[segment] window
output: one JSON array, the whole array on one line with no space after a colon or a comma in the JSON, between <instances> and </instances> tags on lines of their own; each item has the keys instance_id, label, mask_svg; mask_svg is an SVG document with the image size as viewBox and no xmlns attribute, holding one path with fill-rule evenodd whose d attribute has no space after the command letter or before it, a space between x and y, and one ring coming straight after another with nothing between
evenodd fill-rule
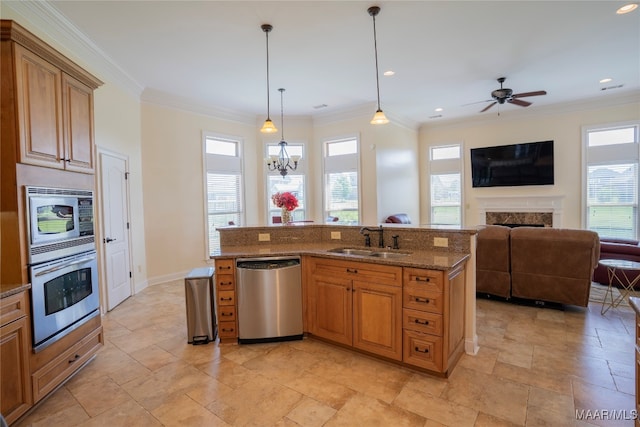
<instances>
[{"instance_id":1,"label":"window","mask_svg":"<svg viewBox=\"0 0 640 427\"><path fill-rule=\"evenodd\" d=\"M461 144L451 144L431 147L429 167L430 173L430 199L431 203L430 216L430 223L444 225L462 225L462 199L461 172L462 168L461 157L461 152L462 148Z\"/></svg>"},{"instance_id":2,"label":"window","mask_svg":"<svg viewBox=\"0 0 640 427\"><path fill-rule=\"evenodd\" d=\"M208 234L208 251L210 256L220 249L219 233L215 231L217 227L233 224L240 225L243 220L243 205L241 143L239 139L235 139L204 134L206 182L206 207Z\"/></svg>"},{"instance_id":3,"label":"window","mask_svg":"<svg viewBox=\"0 0 640 427\"><path fill-rule=\"evenodd\" d=\"M640 145L638 141L639 124L634 123L599 127L588 127L583 130L584 147L586 160L584 185L585 215L585 228L596 231L601 238L619 238L638 239L639 216L638 203Z\"/></svg>"},{"instance_id":4,"label":"window","mask_svg":"<svg viewBox=\"0 0 640 427\"><path fill-rule=\"evenodd\" d=\"M348 224L358 224L360 220L359 207L359 176L358 171L359 157L358 150L359 140L355 137L324 141L324 209L325 219L332 222L335 217L339 223Z\"/></svg>"},{"instance_id":5,"label":"window","mask_svg":"<svg viewBox=\"0 0 640 427\"><path fill-rule=\"evenodd\" d=\"M298 200L298 206L292 213L291 221L300 221L306 219L305 186L306 177L304 161L299 161L297 169L294 171L289 170L286 176L282 177L278 171L267 171L267 177L266 181L267 189L267 197L268 223L274 223L274 217L280 218L281 214L281 208L276 207L271 201L271 196L278 192L291 192ZM287 143L286 150L289 157L297 156L304 160L304 144L297 144ZM280 146L276 143L270 143L266 144L266 157L274 156L278 158L280 151Z\"/></svg>"}]
</instances>

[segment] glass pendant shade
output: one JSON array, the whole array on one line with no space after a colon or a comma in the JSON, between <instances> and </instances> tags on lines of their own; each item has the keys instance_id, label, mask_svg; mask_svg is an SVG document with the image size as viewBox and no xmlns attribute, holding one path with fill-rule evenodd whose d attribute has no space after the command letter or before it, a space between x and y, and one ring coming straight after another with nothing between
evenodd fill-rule
<instances>
[{"instance_id":1,"label":"glass pendant shade","mask_svg":"<svg viewBox=\"0 0 640 427\"><path fill-rule=\"evenodd\" d=\"M261 129L260 128L260 132L265 133L274 133L278 130L270 119L266 119Z\"/></svg>"},{"instance_id":2,"label":"glass pendant shade","mask_svg":"<svg viewBox=\"0 0 640 427\"><path fill-rule=\"evenodd\" d=\"M382 110L377 110L372 119L370 123L373 124L387 124L389 121Z\"/></svg>"}]
</instances>

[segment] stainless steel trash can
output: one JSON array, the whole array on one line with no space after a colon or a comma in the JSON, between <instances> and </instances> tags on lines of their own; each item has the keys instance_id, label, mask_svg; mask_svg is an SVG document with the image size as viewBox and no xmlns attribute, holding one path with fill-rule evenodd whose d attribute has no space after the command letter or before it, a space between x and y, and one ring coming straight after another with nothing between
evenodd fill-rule
<instances>
[{"instance_id":1,"label":"stainless steel trash can","mask_svg":"<svg viewBox=\"0 0 640 427\"><path fill-rule=\"evenodd\" d=\"M188 344L205 344L216 339L217 335L217 330L213 291L213 282L214 270L212 266L207 268L198 268L191 271L185 279L185 293L187 325Z\"/></svg>"}]
</instances>

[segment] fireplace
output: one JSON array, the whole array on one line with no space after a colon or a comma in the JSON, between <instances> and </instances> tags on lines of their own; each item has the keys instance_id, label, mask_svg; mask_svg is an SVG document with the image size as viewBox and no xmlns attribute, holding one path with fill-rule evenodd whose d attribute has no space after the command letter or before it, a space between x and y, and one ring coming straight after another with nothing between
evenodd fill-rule
<instances>
[{"instance_id":1,"label":"fireplace","mask_svg":"<svg viewBox=\"0 0 640 427\"><path fill-rule=\"evenodd\" d=\"M563 196L534 196L530 197L516 196L509 197L478 197L479 215L478 222L480 225L487 224L497 224L515 226L525 225L560 228L562 227L562 202Z\"/></svg>"}]
</instances>

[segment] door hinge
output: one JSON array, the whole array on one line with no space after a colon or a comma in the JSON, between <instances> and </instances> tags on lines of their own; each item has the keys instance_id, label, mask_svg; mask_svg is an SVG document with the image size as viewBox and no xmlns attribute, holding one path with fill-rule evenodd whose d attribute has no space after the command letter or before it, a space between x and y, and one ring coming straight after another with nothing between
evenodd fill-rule
<instances>
[{"instance_id":1,"label":"door hinge","mask_svg":"<svg viewBox=\"0 0 640 427\"><path fill-rule=\"evenodd\" d=\"M128 230L130 228L130 224L131 223L127 222L126 227Z\"/></svg>"},{"instance_id":2,"label":"door hinge","mask_svg":"<svg viewBox=\"0 0 640 427\"><path fill-rule=\"evenodd\" d=\"M124 174L125 176L125 180L128 180L129 172L125 172Z\"/></svg>"},{"instance_id":3,"label":"door hinge","mask_svg":"<svg viewBox=\"0 0 640 427\"><path fill-rule=\"evenodd\" d=\"M129 277L132 278L132 273L130 270L129 275Z\"/></svg>"}]
</instances>

